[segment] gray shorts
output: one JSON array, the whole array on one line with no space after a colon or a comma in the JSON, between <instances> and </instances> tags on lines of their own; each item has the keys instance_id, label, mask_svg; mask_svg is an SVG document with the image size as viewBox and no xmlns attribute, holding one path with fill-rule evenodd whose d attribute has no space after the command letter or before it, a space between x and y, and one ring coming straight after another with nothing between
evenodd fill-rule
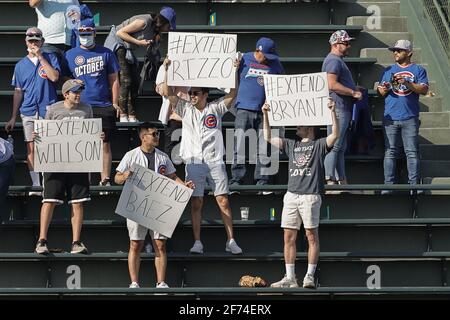
<instances>
[{"instance_id":1,"label":"gray shorts","mask_svg":"<svg viewBox=\"0 0 450 320\"><path fill-rule=\"evenodd\" d=\"M195 188L192 196L199 197L204 196L204 190L207 183L210 186L215 196L221 195L228 194L228 179L225 164L223 163L217 163L211 164L203 163L199 164L193 163L187 163L186 166L186 181L190 180L194 182Z\"/></svg>"},{"instance_id":2,"label":"gray shorts","mask_svg":"<svg viewBox=\"0 0 450 320\"><path fill-rule=\"evenodd\" d=\"M28 116L21 114L20 114L22 121L24 136L25 143L26 142L31 142L33 141L32 134L34 130L34 121L38 119L44 119L41 117L38 118L37 114L33 116Z\"/></svg>"},{"instance_id":3,"label":"gray shorts","mask_svg":"<svg viewBox=\"0 0 450 320\"><path fill-rule=\"evenodd\" d=\"M299 230L303 221L305 229L313 229L319 227L320 211L322 200L320 195L311 194L305 195L295 194L288 191L285 195L283 201L283 206L281 224L281 228L295 229Z\"/></svg>"},{"instance_id":4,"label":"gray shorts","mask_svg":"<svg viewBox=\"0 0 450 320\"><path fill-rule=\"evenodd\" d=\"M127 226L130 240L138 241L141 240L145 240L147 233L150 233L151 238L155 240L164 240L168 238L159 233L140 225L136 222L132 220L128 219L127 220Z\"/></svg>"}]
</instances>

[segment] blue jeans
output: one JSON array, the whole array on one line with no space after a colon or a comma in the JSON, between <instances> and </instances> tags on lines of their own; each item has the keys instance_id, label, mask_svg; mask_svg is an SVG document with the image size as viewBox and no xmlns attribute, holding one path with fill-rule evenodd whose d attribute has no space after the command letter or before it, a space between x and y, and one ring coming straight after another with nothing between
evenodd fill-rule
<instances>
[{"instance_id":1,"label":"blue jeans","mask_svg":"<svg viewBox=\"0 0 450 320\"><path fill-rule=\"evenodd\" d=\"M344 157L347 144L347 140L349 124L352 116L350 111L345 111L340 109L336 109L337 124L339 128L339 137L335 143L332 149L326 156L324 162L325 172L325 176L326 180L339 181L346 180L345 167L345 159ZM332 131L332 127L328 125L327 130L327 134L330 134Z\"/></svg>"},{"instance_id":2,"label":"blue jeans","mask_svg":"<svg viewBox=\"0 0 450 320\"><path fill-rule=\"evenodd\" d=\"M9 210L6 204L8 189L13 179L15 164L14 157L11 157L10 159L4 162L0 163L0 222L8 220L9 216Z\"/></svg>"},{"instance_id":3,"label":"blue jeans","mask_svg":"<svg viewBox=\"0 0 450 320\"><path fill-rule=\"evenodd\" d=\"M385 179L385 184L395 184L396 161L400 156L402 141L407 160L408 180L408 184L417 184L419 181L419 161L418 144L419 122L419 118L411 118L411 119L399 121L387 120L388 119L383 120L383 124L385 141L384 174Z\"/></svg>"},{"instance_id":4,"label":"blue jeans","mask_svg":"<svg viewBox=\"0 0 450 320\"><path fill-rule=\"evenodd\" d=\"M235 130L241 129L244 133L249 129L257 130L258 136L258 147L263 140L262 132L263 126L263 117L262 112L253 111L242 109L237 109L235 121ZM242 134L238 134L235 138L233 163L231 168L232 178L229 184L237 183L242 184L246 173L245 154L238 154L238 150L245 150L245 136ZM263 165L260 161L261 160L258 152L255 169L254 177L258 184L268 184L270 176L261 174L261 168L267 167L271 164L264 163ZM254 146L250 146L251 150ZM255 155L251 154L252 158Z\"/></svg>"}]
</instances>

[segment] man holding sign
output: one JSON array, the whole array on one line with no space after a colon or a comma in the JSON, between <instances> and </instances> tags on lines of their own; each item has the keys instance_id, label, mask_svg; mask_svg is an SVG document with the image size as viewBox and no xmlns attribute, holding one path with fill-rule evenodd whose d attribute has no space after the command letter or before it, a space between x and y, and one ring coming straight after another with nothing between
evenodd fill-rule
<instances>
[{"instance_id":1,"label":"man holding sign","mask_svg":"<svg viewBox=\"0 0 450 320\"><path fill-rule=\"evenodd\" d=\"M196 186L190 181L185 183L176 175L174 167L170 159L167 155L156 148L159 144L159 133L156 127L149 123L142 123L139 128L139 135L141 142L140 146L126 153L116 170L115 181L118 184L123 184L134 175L131 169L133 165L138 165L156 172L169 178L192 189ZM130 219L127 219L127 224L130 240L130 248L128 258L128 264L131 281L130 288L139 288L139 283L138 279L140 264L140 253L144 245L145 237L149 231L152 238L155 251L155 264L157 280L156 288L169 288L165 281L167 264L166 243L167 237L157 232L147 228Z\"/></svg>"},{"instance_id":2,"label":"man holding sign","mask_svg":"<svg viewBox=\"0 0 450 320\"><path fill-rule=\"evenodd\" d=\"M248 52L243 55L240 64L238 73L240 80L240 84L235 105L237 110L235 119L236 141L234 152L234 158L232 168L232 178L229 185L238 185L242 184L246 173L245 160L245 137L248 130L257 130L258 142L259 149L255 169L254 177L258 185L269 184L269 175L265 174L262 168L268 166L268 163L262 164L260 157L266 156L267 152L266 144L260 135L262 127L262 117L261 108L266 100L264 88L264 80L263 76L266 74L283 74L284 70L281 64L272 39L263 37L258 40L256 44L256 48L254 52Z\"/></svg>"},{"instance_id":3,"label":"man holding sign","mask_svg":"<svg viewBox=\"0 0 450 320\"><path fill-rule=\"evenodd\" d=\"M321 202L321 196L324 191L324 158L333 146L339 136L339 129L337 125L334 100L329 102L332 118L332 133L325 138L317 139L314 126L297 126L297 135L300 139L291 139L272 137L268 117L269 105L265 105L262 109L264 117L264 139L276 147L285 151L289 158L288 190L283 200L283 206L281 226L284 230L284 254L286 270L286 274L283 279L271 285L271 287L299 287L295 275L296 243L297 234L303 221L309 246L308 253L308 269L303 281L303 288L316 288L314 276L319 256L319 238L318 231Z\"/></svg>"},{"instance_id":4,"label":"man holding sign","mask_svg":"<svg viewBox=\"0 0 450 320\"><path fill-rule=\"evenodd\" d=\"M84 244L80 241L80 237L83 220L83 202L90 201L88 173L54 172L46 172L44 175L44 193L40 216L40 234L35 251L41 254L48 254L49 252L47 245L47 234L55 206L64 202L64 194L67 192L68 203L72 205L72 231L73 239L71 253L87 253L87 249ZM46 120L88 119L93 117L92 112L92 108L88 105L80 102L81 93L84 88L83 84L76 80L68 80L63 84L62 91L65 100L49 106L46 115ZM39 134L35 131L33 134L33 140L39 139Z\"/></svg>"},{"instance_id":5,"label":"man holding sign","mask_svg":"<svg viewBox=\"0 0 450 320\"><path fill-rule=\"evenodd\" d=\"M195 243L190 250L190 253L203 254L203 245L200 239L201 218L203 203L204 189L207 183L211 187L221 212L227 235L225 250L234 254L242 254L242 250L237 244L233 237L232 214L228 199L228 179L225 165L223 161L224 149L221 127L222 116L229 111L235 98L238 85L238 78L236 77L235 88L230 88L230 93L215 101L207 103L209 88L199 87L191 87L189 92L190 102L181 100L169 88L167 84L167 71L163 89L171 104L177 105L175 112L182 118L183 124L180 153L181 157L186 164L186 178L194 180L196 188L192 196L192 220ZM166 57L164 64L167 70L171 61ZM235 60L234 65L236 71L239 61Z\"/></svg>"}]
</instances>

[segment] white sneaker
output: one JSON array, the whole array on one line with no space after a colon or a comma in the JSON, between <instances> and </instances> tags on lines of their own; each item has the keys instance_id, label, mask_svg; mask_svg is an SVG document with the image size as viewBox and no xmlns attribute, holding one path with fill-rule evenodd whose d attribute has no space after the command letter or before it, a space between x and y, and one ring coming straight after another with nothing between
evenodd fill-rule
<instances>
[{"instance_id":1,"label":"white sneaker","mask_svg":"<svg viewBox=\"0 0 450 320\"><path fill-rule=\"evenodd\" d=\"M306 274L303 281L303 288L306 288L315 289L316 287L314 276L310 274Z\"/></svg>"},{"instance_id":2,"label":"white sneaker","mask_svg":"<svg viewBox=\"0 0 450 320\"><path fill-rule=\"evenodd\" d=\"M190 250L190 253L197 254L203 254L203 245L200 240L196 240L193 246Z\"/></svg>"},{"instance_id":3,"label":"white sneaker","mask_svg":"<svg viewBox=\"0 0 450 320\"><path fill-rule=\"evenodd\" d=\"M139 284L136 282L132 282L129 287L130 288L140 288Z\"/></svg>"},{"instance_id":4,"label":"white sneaker","mask_svg":"<svg viewBox=\"0 0 450 320\"><path fill-rule=\"evenodd\" d=\"M232 239L228 242L227 240L225 251L227 252L231 252L233 254L242 254L243 250L239 247L234 239Z\"/></svg>"},{"instance_id":5,"label":"white sneaker","mask_svg":"<svg viewBox=\"0 0 450 320\"><path fill-rule=\"evenodd\" d=\"M128 122L134 122L132 123L139 122L139 120L135 117L129 117L128 120Z\"/></svg>"},{"instance_id":6,"label":"white sneaker","mask_svg":"<svg viewBox=\"0 0 450 320\"><path fill-rule=\"evenodd\" d=\"M129 120L127 116L125 115L121 115L120 117L120 121L121 123L128 122L129 122Z\"/></svg>"},{"instance_id":7,"label":"white sneaker","mask_svg":"<svg viewBox=\"0 0 450 320\"><path fill-rule=\"evenodd\" d=\"M28 194L28 196L42 196L42 192L40 191L29 191Z\"/></svg>"},{"instance_id":8,"label":"white sneaker","mask_svg":"<svg viewBox=\"0 0 450 320\"><path fill-rule=\"evenodd\" d=\"M111 186L109 177L104 180L99 182L99 186ZM110 193L107 191L100 191L99 194L102 195L107 195Z\"/></svg>"},{"instance_id":9,"label":"white sneaker","mask_svg":"<svg viewBox=\"0 0 450 320\"><path fill-rule=\"evenodd\" d=\"M271 284L270 287L275 288L297 288L298 286L297 280L296 279L292 279L288 278L286 275L279 281Z\"/></svg>"},{"instance_id":10,"label":"white sneaker","mask_svg":"<svg viewBox=\"0 0 450 320\"><path fill-rule=\"evenodd\" d=\"M159 283L157 283L156 288L169 288L169 286L163 281Z\"/></svg>"}]
</instances>

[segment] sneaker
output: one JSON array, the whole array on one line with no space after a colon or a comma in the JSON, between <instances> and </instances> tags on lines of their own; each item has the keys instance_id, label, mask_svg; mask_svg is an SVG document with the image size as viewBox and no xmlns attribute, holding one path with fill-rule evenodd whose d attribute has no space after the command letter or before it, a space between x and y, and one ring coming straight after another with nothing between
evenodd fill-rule
<instances>
[{"instance_id":1,"label":"sneaker","mask_svg":"<svg viewBox=\"0 0 450 320\"><path fill-rule=\"evenodd\" d=\"M163 281L159 283L157 283L156 288L169 288L169 286Z\"/></svg>"},{"instance_id":2,"label":"sneaker","mask_svg":"<svg viewBox=\"0 0 450 320\"><path fill-rule=\"evenodd\" d=\"M120 122L123 123L129 122L129 120L127 116L125 115L121 115L120 118Z\"/></svg>"},{"instance_id":3,"label":"sneaker","mask_svg":"<svg viewBox=\"0 0 450 320\"><path fill-rule=\"evenodd\" d=\"M29 191L28 194L28 196L42 196L42 192L40 191Z\"/></svg>"},{"instance_id":4,"label":"sneaker","mask_svg":"<svg viewBox=\"0 0 450 320\"><path fill-rule=\"evenodd\" d=\"M196 240L193 246L190 250L190 253L195 254L203 254L203 245L200 240Z\"/></svg>"},{"instance_id":5,"label":"sneaker","mask_svg":"<svg viewBox=\"0 0 450 320\"><path fill-rule=\"evenodd\" d=\"M240 194L240 191L236 190L231 190L227 193L230 195L236 194ZM231 188L236 186L240 186L241 184L237 182L233 182L229 184L229 188L230 186Z\"/></svg>"},{"instance_id":6,"label":"sneaker","mask_svg":"<svg viewBox=\"0 0 450 320\"><path fill-rule=\"evenodd\" d=\"M139 284L136 282L132 282L129 287L130 288L140 288Z\"/></svg>"},{"instance_id":7,"label":"sneaker","mask_svg":"<svg viewBox=\"0 0 450 320\"><path fill-rule=\"evenodd\" d=\"M304 277L303 284L303 288L306 288L315 289L316 287L314 276L310 274L308 274Z\"/></svg>"},{"instance_id":8,"label":"sneaker","mask_svg":"<svg viewBox=\"0 0 450 320\"><path fill-rule=\"evenodd\" d=\"M260 191L256 194L259 195L271 195L275 193L272 191Z\"/></svg>"},{"instance_id":9,"label":"sneaker","mask_svg":"<svg viewBox=\"0 0 450 320\"><path fill-rule=\"evenodd\" d=\"M129 122L135 123L140 121L134 116L129 116L128 121Z\"/></svg>"},{"instance_id":10,"label":"sneaker","mask_svg":"<svg viewBox=\"0 0 450 320\"><path fill-rule=\"evenodd\" d=\"M279 281L271 284L270 287L275 288L297 288L298 286L297 279L292 279L288 278L286 275Z\"/></svg>"},{"instance_id":11,"label":"sneaker","mask_svg":"<svg viewBox=\"0 0 450 320\"><path fill-rule=\"evenodd\" d=\"M105 178L105 179L99 182L99 186L111 186L110 181L110 179L109 178ZM107 191L100 191L99 194L102 195L107 195L110 193Z\"/></svg>"},{"instance_id":12,"label":"sneaker","mask_svg":"<svg viewBox=\"0 0 450 320\"><path fill-rule=\"evenodd\" d=\"M88 252L88 251L84 244L80 241L76 241L72 243L72 246L71 253L75 254L76 253L80 253L87 254Z\"/></svg>"},{"instance_id":13,"label":"sneaker","mask_svg":"<svg viewBox=\"0 0 450 320\"><path fill-rule=\"evenodd\" d=\"M272 283L270 286L272 288L298 288L298 286L297 279L291 279L284 275L283 279L280 280L280 281Z\"/></svg>"},{"instance_id":14,"label":"sneaker","mask_svg":"<svg viewBox=\"0 0 450 320\"><path fill-rule=\"evenodd\" d=\"M49 251L47 245L47 240L44 239L40 239L37 243L36 245L35 252L39 254L49 254Z\"/></svg>"},{"instance_id":15,"label":"sneaker","mask_svg":"<svg viewBox=\"0 0 450 320\"><path fill-rule=\"evenodd\" d=\"M243 252L241 248L239 247L234 239L232 239L228 242L227 240L225 251L227 252L231 252L233 254L242 254Z\"/></svg>"}]
</instances>

